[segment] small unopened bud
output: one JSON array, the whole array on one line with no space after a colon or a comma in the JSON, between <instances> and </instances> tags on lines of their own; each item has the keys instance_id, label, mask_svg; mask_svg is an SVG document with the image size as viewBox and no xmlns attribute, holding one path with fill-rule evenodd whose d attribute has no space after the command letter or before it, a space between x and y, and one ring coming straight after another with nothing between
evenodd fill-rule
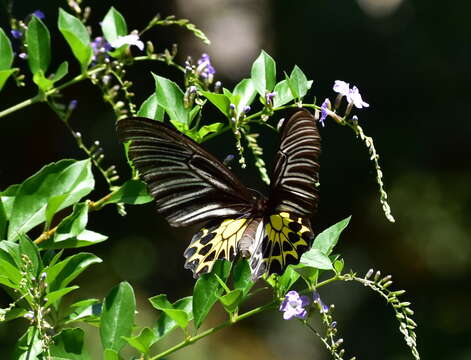
<instances>
[{"instance_id":1,"label":"small unopened bud","mask_svg":"<svg viewBox=\"0 0 471 360\"><path fill-rule=\"evenodd\" d=\"M248 106L244 106L243 111L245 113L246 113L250 112L251 108L251 107L247 105Z\"/></svg>"},{"instance_id":2,"label":"small unopened bud","mask_svg":"<svg viewBox=\"0 0 471 360\"><path fill-rule=\"evenodd\" d=\"M28 312L23 315L23 317L31 321L34 320L35 316L34 318L34 313L31 311Z\"/></svg>"},{"instance_id":3,"label":"small unopened bud","mask_svg":"<svg viewBox=\"0 0 471 360\"><path fill-rule=\"evenodd\" d=\"M372 276L374 271L373 269L369 269L364 278L366 280L367 280Z\"/></svg>"},{"instance_id":4,"label":"small unopened bud","mask_svg":"<svg viewBox=\"0 0 471 360\"><path fill-rule=\"evenodd\" d=\"M229 155L228 154L224 160L223 159L223 164L226 165L227 165L234 160L235 156L236 155L230 154Z\"/></svg>"},{"instance_id":5,"label":"small unopened bud","mask_svg":"<svg viewBox=\"0 0 471 360\"><path fill-rule=\"evenodd\" d=\"M378 281L381 275L381 273L379 270L375 273L374 280L375 282Z\"/></svg>"},{"instance_id":6,"label":"small unopened bud","mask_svg":"<svg viewBox=\"0 0 471 360\"><path fill-rule=\"evenodd\" d=\"M221 81L216 81L214 85L214 92L219 93L221 91L222 85Z\"/></svg>"},{"instance_id":7,"label":"small unopened bud","mask_svg":"<svg viewBox=\"0 0 471 360\"><path fill-rule=\"evenodd\" d=\"M77 106L78 102L78 101L74 99L75 100L71 100L68 106L68 110L71 111L75 110Z\"/></svg>"},{"instance_id":8,"label":"small unopened bud","mask_svg":"<svg viewBox=\"0 0 471 360\"><path fill-rule=\"evenodd\" d=\"M277 126L277 130L280 131L284 123L285 119L286 118L281 118L278 123Z\"/></svg>"}]
</instances>

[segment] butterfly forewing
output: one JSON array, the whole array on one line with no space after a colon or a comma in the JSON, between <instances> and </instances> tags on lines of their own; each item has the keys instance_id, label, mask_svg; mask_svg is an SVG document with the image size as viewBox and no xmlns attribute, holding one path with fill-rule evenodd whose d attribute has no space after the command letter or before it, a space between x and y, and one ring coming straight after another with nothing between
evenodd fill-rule
<instances>
[{"instance_id":1,"label":"butterfly forewing","mask_svg":"<svg viewBox=\"0 0 471 360\"><path fill-rule=\"evenodd\" d=\"M185 226L222 217L239 216L248 212L252 208L254 200L252 195L223 164L191 139L168 126L160 122L144 118L127 118L119 121L117 125L118 136L121 142L131 141L128 154L134 165L147 185L152 196L156 199L157 211L165 217L172 226Z\"/></svg>"},{"instance_id":2,"label":"butterfly forewing","mask_svg":"<svg viewBox=\"0 0 471 360\"><path fill-rule=\"evenodd\" d=\"M271 177L271 184L268 208L274 213L286 212L303 217L311 215L317 207L318 197L317 187L319 167L318 159L320 152L320 138L314 117L306 109L298 112L282 124L280 145L276 157L274 170Z\"/></svg>"}]
</instances>

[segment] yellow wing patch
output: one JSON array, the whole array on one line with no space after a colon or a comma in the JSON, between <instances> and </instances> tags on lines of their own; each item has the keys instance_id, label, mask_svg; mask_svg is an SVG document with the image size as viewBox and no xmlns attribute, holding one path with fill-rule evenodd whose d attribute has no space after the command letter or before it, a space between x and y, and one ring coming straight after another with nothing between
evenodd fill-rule
<instances>
[{"instance_id":1,"label":"yellow wing patch","mask_svg":"<svg viewBox=\"0 0 471 360\"><path fill-rule=\"evenodd\" d=\"M281 274L288 264L297 264L302 254L311 246L314 236L310 227L309 221L300 217L295 217L285 212L268 216L264 221L264 234L254 253L251 260L252 276L255 278L261 276L264 272Z\"/></svg>"},{"instance_id":2,"label":"yellow wing patch","mask_svg":"<svg viewBox=\"0 0 471 360\"><path fill-rule=\"evenodd\" d=\"M185 268L191 269L197 278L200 274L211 272L214 262L218 259L225 259L229 261L233 261L238 251L238 243L243 236L246 229L253 219L241 218L243 219L227 219L213 226L206 228L202 228L193 238L189 246L184 253L186 259Z\"/></svg>"}]
</instances>

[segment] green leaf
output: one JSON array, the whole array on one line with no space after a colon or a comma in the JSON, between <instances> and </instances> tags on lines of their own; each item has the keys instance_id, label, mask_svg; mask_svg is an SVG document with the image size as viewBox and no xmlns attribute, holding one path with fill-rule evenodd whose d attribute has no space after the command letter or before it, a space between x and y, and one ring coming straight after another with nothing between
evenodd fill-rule
<instances>
[{"instance_id":1,"label":"green leaf","mask_svg":"<svg viewBox=\"0 0 471 360\"><path fill-rule=\"evenodd\" d=\"M281 276L279 276L277 284L278 289L280 289L280 293L284 294L285 293L291 288L294 283L298 280L300 275L295 271L292 265L289 265Z\"/></svg>"},{"instance_id":2,"label":"green leaf","mask_svg":"<svg viewBox=\"0 0 471 360\"><path fill-rule=\"evenodd\" d=\"M223 293L223 289L219 283L217 276L224 281L227 280L231 267L231 263L223 260L218 260L215 264L211 273L201 275L194 286L193 299L193 311L195 327L199 328L213 306L217 301L219 296Z\"/></svg>"},{"instance_id":3,"label":"green leaf","mask_svg":"<svg viewBox=\"0 0 471 360\"><path fill-rule=\"evenodd\" d=\"M6 70L0 70L0 90L2 89L8 79L13 73L17 71L17 69L10 69Z\"/></svg>"},{"instance_id":4,"label":"green leaf","mask_svg":"<svg viewBox=\"0 0 471 360\"><path fill-rule=\"evenodd\" d=\"M292 93L293 97L300 100L306 95L310 85L305 75L299 67L295 66L289 78L288 83Z\"/></svg>"},{"instance_id":5,"label":"green leaf","mask_svg":"<svg viewBox=\"0 0 471 360\"><path fill-rule=\"evenodd\" d=\"M154 93L145 100L142 104L137 114L137 116L150 118L159 121L163 121L164 119L164 108L158 104L157 97L158 96Z\"/></svg>"},{"instance_id":6,"label":"green leaf","mask_svg":"<svg viewBox=\"0 0 471 360\"><path fill-rule=\"evenodd\" d=\"M201 91L202 94L214 105L227 117L229 116L229 106L231 101L230 98L232 95L232 93L230 97L224 94L220 94L207 91Z\"/></svg>"},{"instance_id":7,"label":"green leaf","mask_svg":"<svg viewBox=\"0 0 471 360\"><path fill-rule=\"evenodd\" d=\"M279 107L284 105L288 103L292 100L294 99L294 98L290 89L288 80L285 79L276 84L274 91L276 92L276 94L273 100L273 106L275 107Z\"/></svg>"},{"instance_id":8,"label":"green leaf","mask_svg":"<svg viewBox=\"0 0 471 360\"><path fill-rule=\"evenodd\" d=\"M155 342L161 339L168 334L174 329L179 326L176 321L171 318L170 316L163 312L158 319L153 329L156 336ZM192 304L192 297L190 296L181 299L177 301L173 304L173 308L177 310L182 310L187 314L189 322L193 319Z\"/></svg>"},{"instance_id":9,"label":"green leaf","mask_svg":"<svg viewBox=\"0 0 471 360\"><path fill-rule=\"evenodd\" d=\"M139 180L133 180L133 179L126 182L103 203L104 206L106 204L122 202L126 204L137 205L147 203L154 199L148 194L147 185L143 181Z\"/></svg>"},{"instance_id":10,"label":"green leaf","mask_svg":"<svg viewBox=\"0 0 471 360\"><path fill-rule=\"evenodd\" d=\"M198 131L198 135L200 139L199 143L200 142L203 141L206 136L207 135L211 133L217 133L222 130L222 129L226 126L222 123L217 122L219 123L214 123L209 125L205 125L201 127Z\"/></svg>"},{"instance_id":11,"label":"green leaf","mask_svg":"<svg viewBox=\"0 0 471 360\"><path fill-rule=\"evenodd\" d=\"M138 336L130 337L125 337L125 338L129 345L130 345L136 349L141 353L146 354L150 351L150 348L155 341L156 341L157 337L155 333L151 328L145 327Z\"/></svg>"},{"instance_id":12,"label":"green leaf","mask_svg":"<svg viewBox=\"0 0 471 360\"><path fill-rule=\"evenodd\" d=\"M104 18L101 23L101 27L105 38L110 43L118 39L119 36L124 36L128 34L127 25L125 20L121 13L117 11L114 7L111 7Z\"/></svg>"},{"instance_id":13,"label":"green leaf","mask_svg":"<svg viewBox=\"0 0 471 360\"><path fill-rule=\"evenodd\" d=\"M0 283L11 288L19 290L19 284L22 278L22 275L18 268L3 258L0 258Z\"/></svg>"},{"instance_id":14,"label":"green leaf","mask_svg":"<svg viewBox=\"0 0 471 360\"><path fill-rule=\"evenodd\" d=\"M106 360L122 360L122 358L120 357L118 352L112 349L106 349L104 350L103 359Z\"/></svg>"},{"instance_id":15,"label":"green leaf","mask_svg":"<svg viewBox=\"0 0 471 360\"><path fill-rule=\"evenodd\" d=\"M79 288L79 286L75 285L76 286L66 287L62 288L55 291L49 292L46 297L47 297L47 301L44 306L44 307L48 307L48 306L57 302L64 296L70 292L74 290Z\"/></svg>"},{"instance_id":16,"label":"green leaf","mask_svg":"<svg viewBox=\"0 0 471 360\"><path fill-rule=\"evenodd\" d=\"M100 318L102 310L102 304L96 299L86 299L73 304L69 307L73 310L65 319L65 325L76 321L80 321L88 323L92 325L99 326Z\"/></svg>"},{"instance_id":17,"label":"green leaf","mask_svg":"<svg viewBox=\"0 0 471 360\"><path fill-rule=\"evenodd\" d=\"M80 253L68 257L62 261L52 266L45 269L47 276L47 281L51 292L67 286L72 281L79 275L89 266L96 263L102 263L101 259L94 255L89 253Z\"/></svg>"},{"instance_id":18,"label":"green leaf","mask_svg":"<svg viewBox=\"0 0 471 360\"><path fill-rule=\"evenodd\" d=\"M253 80L254 86L256 90L260 96L264 97L266 92L271 92L274 88L276 81L276 64L272 57L262 50L260 54L253 64L251 71L251 79Z\"/></svg>"},{"instance_id":19,"label":"green leaf","mask_svg":"<svg viewBox=\"0 0 471 360\"><path fill-rule=\"evenodd\" d=\"M344 267L344 260L342 259L337 259L339 260L335 260L334 265L335 272L340 275Z\"/></svg>"},{"instance_id":20,"label":"green leaf","mask_svg":"<svg viewBox=\"0 0 471 360\"><path fill-rule=\"evenodd\" d=\"M252 275L249 263L246 259L239 259L234 266L233 270L232 275L233 284L235 289L240 289L244 292L244 296L248 294L248 293L255 283L251 278Z\"/></svg>"},{"instance_id":21,"label":"green leaf","mask_svg":"<svg viewBox=\"0 0 471 360\"><path fill-rule=\"evenodd\" d=\"M46 73L50 63L51 55L50 33L45 24L40 19L33 15L28 25L25 36L27 47L28 57L28 61L30 69L33 74L37 74L40 70L44 74Z\"/></svg>"},{"instance_id":22,"label":"green leaf","mask_svg":"<svg viewBox=\"0 0 471 360\"><path fill-rule=\"evenodd\" d=\"M341 233L348 226L351 216L349 216L328 228L319 234L314 241L312 248L319 249L324 255L330 255L333 249L337 243Z\"/></svg>"},{"instance_id":23,"label":"green leaf","mask_svg":"<svg viewBox=\"0 0 471 360\"><path fill-rule=\"evenodd\" d=\"M43 351L43 342L40 337L38 329L30 325L25 334L20 338L16 344L14 349L12 358L16 360L34 360L39 359L38 357Z\"/></svg>"},{"instance_id":24,"label":"green leaf","mask_svg":"<svg viewBox=\"0 0 471 360\"><path fill-rule=\"evenodd\" d=\"M42 271L42 261L40 257L38 248L31 240L27 235L21 234L19 241L19 250L22 256L26 256L29 260L32 266L31 271L31 276L35 277L39 277L39 272Z\"/></svg>"},{"instance_id":25,"label":"green leaf","mask_svg":"<svg viewBox=\"0 0 471 360\"><path fill-rule=\"evenodd\" d=\"M83 72L91 62L93 53L90 43L90 36L84 24L77 18L69 14L62 9L59 9L58 27L71 49L75 57L79 62Z\"/></svg>"},{"instance_id":26,"label":"green leaf","mask_svg":"<svg viewBox=\"0 0 471 360\"><path fill-rule=\"evenodd\" d=\"M302 255L300 261L301 264L313 267L318 269L329 270L333 269L333 266L328 256L326 255L318 249L313 247Z\"/></svg>"},{"instance_id":27,"label":"green leaf","mask_svg":"<svg viewBox=\"0 0 471 360\"><path fill-rule=\"evenodd\" d=\"M235 289L220 297L219 298L219 299L225 310L229 313L233 313L237 308L244 297L244 292L240 289Z\"/></svg>"},{"instance_id":28,"label":"green leaf","mask_svg":"<svg viewBox=\"0 0 471 360\"><path fill-rule=\"evenodd\" d=\"M10 186L2 192L0 194L0 198L3 204L5 212L7 219L10 219L13 206L13 203L17 193L20 186L20 184L15 184Z\"/></svg>"},{"instance_id":29,"label":"green leaf","mask_svg":"<svg viewBox=\"0 0 471 360\"><path fill-rule=\"evenodd\" d=\"M148 298L153 307L164 312L164 313L178 324L182 329L186 328L190 320L188 314L183 310L177 309L167 300L167 295L163 294Z\"/></svg>"},{"instance_id":30,"label":"green leaf","mask_svg":"<svg viewBox=\"0 0 471 360\"><path fill-rule=\"evenodd\" d=\"M27 310L22 308L15 307L11 309L10 308L4 309L0 309L0 317L2 320L1 319L0 323L5 323L9 321L14 320L21 317L27 313L28 312Z\"/></svg>"},{"instance_id":31,"label":"green leaf","mask_svg":"<svg viewBox=\"0 0 471 360\"><path fill-rule=\"evenodd\" d=\"M315 285L317 284L317 280L319 275L319 269L301 264L299 264L292 267L298 273L307 281L314 286Z\"/></svg>"},{"instance_id":32,"label":"green leaf","mask_svg":"<svg viewBox=\"0 0 471 360\"><path fill-rule=\"evenodd\" d=\"M84 230L87 225L88 219L88 204L84 202L82 203L74 204L74 208L71 214L63 219L58 226L53 238L51 239L51 243L57 245L57 247L61 247L61 244L57 244L73 238L75 238ZM47 244L47 240L43 243ZM49 247L46 245L47 249Z\"/></svg>"},{"instance_id":33,"label":"green leaf","mask_svg":"<svg viewBox=\"0 0 471 360\"><path fill-rule=\"evenodd\" d=\"M46 220L46 209L50 198L60 195L67 194L67 196L61 205L56 210L62 209L76 202L93 190L94 186L94 181L91 169L91 164L89 159L81 161L64 160L45 166L37 173L21 184L16 194L11 214L8 232L8 240L14 240L21 233L25 233L37 225Z\"/></svg>"},{"instance_id":34,"label":"green leaf","mask_svg":"<svg viewBox=\"0 0 471 360\"><path fill-rule=\"evenodd\" d=\"M39 72L34 73L33 77L33 81L42 91L46 91L53 87L53 81L45 77L44 72L41 70L37 71Z\"/></svg>"},{"instance_id":35,"label":"green leaf","mask_svg":"<svg viewBox=\"0 0 471 360\"><path fill-rule=\"evenodd\" d=\"M62 79L68 72L68 63L69 62L65 61L61 63L54 74L52 78L52 82L54 82L54 83Z\"/></svg>"},{"instance_id":36,"label":"green leaf","mask_svg":"<svg viewBox=\"0 0 471 360\"><path fill-rule=\"evenodd\" d=\"M73 213L63 219L58 226L54 236L45 241L41 242L39 246L44 249L55 249L76 248L93 245L106 240L106 236L90 231L85 229L88 221L88 212L89 208L87 203L79 203L74 205Z\"/></svg>"},{"instance_id":37,"label":"green leaf","mask_svg":"<svg viewBox=\"0 0 471 360\"><path fill-rule=\"evenodd\" d=\"M8 219L7 216L1 197L0 198L0 239L2 239L6 238L7 223Z\"/></svg>"},{"instance_id":38,"label":"green leaf","mask_svg":"<svg viewBox=\"0 0 471 360\"><path fill-rule=\"evenodd\" d=\"M50 353L53 357L57 357L66 359L71 360L86 360L91 358L84 348L84 331L79 328L69 328L61 331L60 333L53 337L53 344L50 348Z\"/></svg>"},{"instance_id":39,"label":"green leaf","mask_svg":"<svg viewBox=\"0 0 471 360\"><path fill-rule=\"evenodd\" d=\"M184 94L177 84L172 81L154 74L152 73L155 81L156 89L155 93L157 98L157 102L163 107L169 116L171 120L174 120L182 124L188 125L189 119L189 109L185 109L183 101Z\"/></svg>"},{"instance_id":40,"label":"green leaf","mask_svg":"<svg viewBox=\"0 0 471 360\"><path fill-rule=\"evenodd\" d=\"M156 338L156 336L152 329L145 327L138 336L130 337L125 337L126 341L132 346L140 352L144 354L147 354L150 350L151 345L155 342Z\"/></svg>"},{"instance_id":41,"label":"green leaf","mask_svg":"<svg viewBox=\"0 0 471 360\"><path fill-rule=\"evenodd\" d=\"M65 194L61 194L56 196L53 196L48 199L45 214L46 229L49 230L52 221L54 216L58 211L63 202L67 199L68 195L66 192Z\"/></svg>"},{"instance_id":42,"label":"green leaf","mask_svg":"<svg viewBox=\"0 0 471 360\"><path fill-rule=\"evenodd\" d=\"M126 341L123 337L130 337L134 323L134 318L136 307L135 299L133 290L130 284L126 282L121 282L120 284L113 288L104 300L101 319L100 332L101 340L104 349L112 349L118 353L126 343Z\"/></svg>"},{"instance_id":43,"label":"green leaf","mask_svg":"<svg viewBox=\"0 0 471 360\"><path fill-rule=\"evenodd\" d=\"M14 55L13 52L12 46L10 40L3 30L4 29L0 28L0 70L8 70L10 69L13 62ZM1 85L0 88L1 90Z\"/></svg>"},{"instance_id":44,"label":"green leaf","mask_svg":"<svg viewBox=\"0 0 471 360\"><path fill-rule=\"evenodd\" d=\"M21 266L22 262L21 258L20 257L20 247L17 243L5 240L1 241L0 242L0 258L3 259L8 262L15 267L19 268Z\"/></svg>"},{"instance_id":45,"label":"green leaf","mask_svg":"<svg viewBox=\"0 0 471 360\"><path fill-rule=\"evenodd\" d=\"M233 95L231 100L236 106L236 111L239 116L243 111L244 107L250 105L253 101L256 95L256 90L253 83L252 79L243 79L236 85L233 91Z\"/></svg>"}]
</instances>

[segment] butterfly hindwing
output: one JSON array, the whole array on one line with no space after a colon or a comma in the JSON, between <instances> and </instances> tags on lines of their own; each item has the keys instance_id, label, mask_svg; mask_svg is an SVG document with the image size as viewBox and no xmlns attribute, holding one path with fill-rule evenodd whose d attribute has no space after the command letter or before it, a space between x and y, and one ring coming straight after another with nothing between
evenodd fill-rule
<instances>
[{"instance_id":1,"label":"butterfly hindwing","mask_svg":"<svg viewBox=\"0 0 471 360\"><path fill-rule=\"evenodd\" d=\"M172 226L185 226L222 217L239 216L247 212L252 208L253 196L245 186L217 159L190 138L163 123L149 119L135 117L118 121L117 126L118 138L123 142L131 141L128 154L133 163L148 186L150 194L155 198L157 211L165 217Z\"/></svg>"},{"instance_id":2,"label":"butterfly hindwing","mask_svg":"<svg viewBox=\"0 0 471 360\"><path fill-rule=\"evenodd\" d=\"M251 241L252 233L251 229L259 223L261 219L245 218L238 219L226 219L222 221L217 221L212 225L204 227L194 236L189 246L185 251L184 255L186 259L185 268L191 269L196 277L204 273L210 272L213 267L215 261L219 259L224 259L229 261L233 261L239 252L244 253L240 246L246 241Z\"/></svg>"},{"instance_id":3,"label":"butterfly hindwing","mask_svg":"<svg viewBox=\"0 0 471 360\"><path fill-rule=\"evenodd\" d=\"M318 159L320 152L320 137L314 117L306 109L297 112L283 123L281 130L280 146L276 156L274 169L272 173L268 208L274 213L287 212L303 217L308 217L314 212L317 206L318 196L316 184L318 180L319 164Z\"/></svg>"},{"instance_id":4,"label":"butterfly hindwing","mask_svg":"<svg viewBox=\"0 0 471 360\"><path fill-rule=\"evenodd\" d=\"M263 224L263 230L259 234L252 253L250 264L252 271L252 277L255 279L265 273L272 274L272 273L281 274L288 265L299 263L300 257L311 245L314 238L309 221L304 218L294 216L286 212L273 214L265 218Z\"/></svg>"}]
</instances>

